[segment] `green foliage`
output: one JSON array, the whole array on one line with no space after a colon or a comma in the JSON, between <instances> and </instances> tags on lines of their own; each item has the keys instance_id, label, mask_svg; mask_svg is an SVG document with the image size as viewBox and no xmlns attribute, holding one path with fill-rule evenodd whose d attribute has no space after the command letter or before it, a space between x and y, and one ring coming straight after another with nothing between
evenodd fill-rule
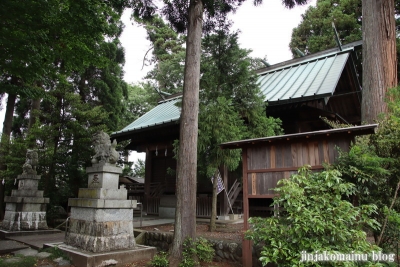
<instances>
[{"instance_id":1,"label":"green foliage","mask_svg":"<svg viewBox=\"0 0 400 267\"><path fill-rule=\"evenodd\" d=\"M9 26L0 28L0 78L1 92L14 93L18 95L12 129L12 138L10 148L5 150L0 160L7 165L7 170L0 173L1 177L7 179L6 190L11 190L13 181L17 175L22 173L22 166L25 160L26 147L35 148L39 154L38 174L42 176L40 187L51 201L49 208L60 205L66 207L68 198L76 196L79 188L85 186L87 179L85 168L89 166L92 153L91 144L91 136L99 130L112 131L118 130L130 122L127 109L122 100L128 96L127 86L123 79L124 51L118 39L123 27L120 17L127 1L108 1L103 3L83 0L65 1L52 0L46 1L34 1L28 0L22 5L8 1L0 3L0 12L3 24ZM39 110L31 110L33 100L40 100ZM36 124L30 125L29 119L36 114ZM2 139L2 148L6 147Z\"/></svg>"},{"instance_id":2,"label":"green foliage","mask_svg":"<svg viewBox=\"0 0 400 267\"><path fill-rule=\"evenodd\" d=\"M394 222L390 220L388 216L395 216L400 210L400 202L398 196L395 199L395 191L400 178L400 148L400 132L399 128L400 116L400 89L396 88L389 91L388 99L389 113L384 116L381 120L377 131L374 135L356 138L356 143L352 145L348 153L341 152L336 164L335 168L342 172L344 180L355 184L356 192L351 197L354 204L375 204L378 208L377 213L373 214L372 218L376 219L381 225L385 225L385 221L387 221L387 226L382 235L382 239L379 244L383 249L388 250L389 246L393 252L393 245L397 235L393 233ZM376 242L381 234L382 228L377 229L372 229ZM387 207L392 207L390 213Z\"/></svg>"},{"instance_id":3,"label":"green foliage","mask_svg":"<svg viewBox=\"0 0 400 267\"><path fill-rule=\"evenodd\" d=\"M388 211L390 210L387 208L384 209L384 214L389 217L388 218L388 219L385 231L382 237L382 242L381 240L382 247L384 252L389 253L395 253L396 255L400 255L400 230L399 232L400 226L400 213L393 210Z\"/></svg>"},{"instance_id":4,"label":"green foliage","mask_svg":"<svg viewBox=\"0 0 400 267\"><path fill-rule=\"evenodd\" d=\"M152 79L158 81L152 85L158 90L170 93L177 93L182 91L183 85L183 77L185 57L184 38L173 30L170 26L165 23L163 19L158 16L156 16L148 20L143 20L137 17L134 19L143 25L147 32L147 39L153 44L152 51L153 56L145 61L150 64L155 64L154 68L150 71L146 77L148 79Z\"/></svg>"},{"instance_id":5,"label":"green foliage","mask_svg":"<svg viewBox=\"0 0 400 267\"><path fill-rule=\"evenodd\" d=\"M54 260L52 259L62 258L68 260L70 260L70 258L60 249L56 246L52 247L50 247L40 250L41 251L50 253L49 259Z\"/></svg>"},{"instance_id":6,"label":"green foliage","mask_svg":"<svg viewBox=\"0 0 400 267\"><path fill-rule=\"evenodd\" d=\"M152 84L146 83L141 83L139 84L132 84L128 85L128 98L123 100L123 102L127 110L126 119L127 124L131 123L143 115L147 112L152 108L157 105L157 101L160 95L156 95L154 90L151 85Z\"/></svg>"},{"instance_id":7,"label":"green foliage","mask_svg":"<svg viewBox=\"0 0 400 267\"><path fill-rule=\"evenodd\" d=\"M291 40L289 46L292 51L294 58L298 56L295 51L296 47L306 54L319 52L330 48L337 47L334 32L332 26L332 22L334 22L342 44L346 44L352 42L357 41L362 39L361 19L361 0L317 0L316 6L310 6L302 16L302 19L299 25L293 29Z\"/></svg>"},{"instance_id":8,"label":"green foliage","mask_svg":"<svg viewBox=\"0 0 400 267\"><path fill-rule=\"evenodd\" d=\"M215 252L210 243L204 238L200 237L196 239L195 248L196 246L196 252L197 256L201 263L202 262L208 263L212 262Z\"/></svg>"},{"instance_id":9,"label":"green foliage","mask_svg":"<svg viewBox=\"0 0 400 267\"><path fill-rule=\"evenodd\" d=\"M386 180L385 177L389 175L389 171L383 167L390 160L377 156L374 150L374 146L369 145L369 136L357 138L356 144L352 145L348 152L339 151L339 157L335 166L342 174L344 179L349 182L354 183L356 187L356 194L360 199L361 203L373 203L364 198L370 198L371 193L370 189L381 188L383 187ZM375 193L372 198L376 197Z\"/></svg>"},{"instance_id":10,"label":"green foliage","mask_svg":"<svg viewBox=\"0 0 400 267\"><path fill-rule=\"evenodd\" d=\"M366 241L366 233L362 230L367 226L376 229L380 225L374 220L369 217L376 212L376 205L363 205L356 207L341 197L354 194L356 189L353 184L344 182L339 171L333 169L313 174L308 167L304 167L289 179L280 180L276 192L280 195L274 199L274 204L282 209L278 217L262 218L250 218L252 227L246 234L246 238L256 241L263 246L260 259L264 265L271 261L282 266L321 266L316 263L301 262L301 251L312 253L326 251L330 253L370 253L380 249ZM322 266L357 266L355 262L330 262Z\"/></svg>"},{"instance_id":11,"label":"green foliage","mask_svg":"<svg viewBox=\"0 0 400 267\"><path fill-rule=\"evenodd\" d=\"M187 238L184 242L183 247L183 258L178 267L192 267L198 265L199 263L197 259L201 262L208 263L212 262L215 252L210 243L206 239L202 238L197 238L194 242L191 238Z\"/></svg>"},{"instance_id":12,"label":"green foliage","mask_svg":"<svg viewBox=\"0 0 400 267\"><path fill-rule=\"evenodd\" d=\"M132 174L132 176L137 177L145 178L145 161L141 159L138 159L134 164Z\"/></svg>"},{"instance_id":13,"label":"green foliage","mask_svg":"<svg viewBox=\"0 0 400 267\"><path fill-rule=\"evenodd\" d=\"M32 267L36 266L37 260L35 257L31 256L27 256L25 257L19 257L18 256L19 260L18 262L5 262L5 260L4 259L0 259L0 267Z\"/></svg>"},{"instance_id":14,"label":"green foliage","mask_svg":"<svg viewBox=\"0 0 400 267\"><path fill-rule=\"evenodd\" d=\"M249 55L250 51L239 47L237 33L229 33L222 28L215 34L206 36L203 41L203 48L201 69L202 77L200 82L202 90L200 96L198 155L198 168L203 176L210 177L214 174L218 166L225 165L231 170L236 169L240 161L240 150L221 150L218 145L224 142L257 137L269 136L281 133L280 121L265 116L265 105L256 81L257 77L254 72L250 70L251 62Z\"/></svg>"},{"instance_id":15,"label":"green foliage","mask_svg":"<svg viewBox=\"0 0 400 267\"><path fill-rule=\"evenodd\" d=\"M154 256L150 264L153 267L167 267L169 266L168 255L166 252L160 252Z\"/></svg>"},{"instance_id":16,"label":"green foliage","mask_svg":"<svg viewBox=\"0 0 400 267\"><path fill-rule=\"evenodd\" d=\"M193 267L199 264L199 262L195 259L197 258L196 253L195 242L190 238L186 238L183 244L183 248L182 255L183 255L181 263L180 262L179 267Z\"/></svg>"}]
</instances>

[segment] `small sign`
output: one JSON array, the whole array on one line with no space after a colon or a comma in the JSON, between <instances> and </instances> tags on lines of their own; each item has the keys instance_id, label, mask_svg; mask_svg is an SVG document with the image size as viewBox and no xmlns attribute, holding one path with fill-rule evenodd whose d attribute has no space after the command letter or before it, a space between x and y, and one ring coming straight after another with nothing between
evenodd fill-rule
<instances>
[{"instance_id":1,"label":"small sign","mask_svg":"<svg viewBox=\"0 0 400 267\"><path fill-rule=\"evenodd\" d=\"M257 194L256 185L257 184L256 181L256 173L252 173L251 181L252 185L252 195L256 195Z\"/></svg>"}]
</instances>

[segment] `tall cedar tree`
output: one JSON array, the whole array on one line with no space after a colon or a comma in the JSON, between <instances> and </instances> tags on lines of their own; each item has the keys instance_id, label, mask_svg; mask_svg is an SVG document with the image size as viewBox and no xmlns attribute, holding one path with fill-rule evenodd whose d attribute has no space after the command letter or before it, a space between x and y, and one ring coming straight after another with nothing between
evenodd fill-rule
<instances>
[{"instance_id":1,"label":"tall cedar tree","mask_svg":"<svg viewBox=\"0 0 400 267\"><path fill-rule=\"evenodd\" d=\"M207 179L213 176L212 214L210 224L210 231L214 231L216 227L217 182L215 173L220 166L225 166L232 171L238 167L241 157L241 150L221 150L219 144L226 142L248 138L254 138L281 134L280 120L266 117L263 97L257 84L257 76L251 69L251 60L249 56L250 50L241 49L238 44L238 33L229 34L228 29L222 29L215 34L207 35L203 40L203 48L201 69L202 77L200 83L201 87L200 100L199 127L198 151L199 175L203 175Z\"/></svg>"},{"instance_id":2,"label":"tall cedar tree","mask_svg":"<svg viewBox=\"0 0 400 267\"><path fill-rule=\"evenodd\" d=\"M186 51L183 92L182 111L180 121L180 138L179 155L177 169L177 203L175 221L175 233L170 258L170 266L177 267L182 257L182 246L185 239L190 238L194 239L196 236L196 191L197 149L198 123L199 97L200 67L201 41L202 30L211 31L216 23L214 19L226 18L229 13L234 11L245 0L227 1L221 0L217 1L211 0L176 0L172 1L166 1L162 11L174 28L180 32L186 32ZM151 16L155 12L156 8L155 4L150 0L134 0L132 3L135 15L143 17ZM309 0L283 0L282 2L286 7L291 8L298 4L306 4ZM260 4L262 0L256 0L254 4ZM205 19L202 17L205 11Z\"/></svg>"},{"instance_id":3,"label":"tall cedar tree","mask_svg":"<svg viewBox=\"0 0 400 267\"><path fill-rule=\"evenodd\" d=\"M362 121L366 123L375 123L380 113L387 113L388 109L385 99L388 89L393 88L397 85L397 68L396 37L395 10L395 4L394 0L362 0L362 14L363 20L362 24L363 34L363 78Z\"/></svg>"},{"instance_id":4,"label":"tall cedar tree","mask_svg":"<svg viewBox=\"0 0 400 267\"><path fill-rule=\"evenodd\" d=\"M116 123L121 114L120 106L121 90L126 92L122 78L123 50L114 40L122 32L122 24L119 19L123 10L125 2L117 0L105 3L95 3L82 0L66 1L52 0L48 1L25 1L23 6L16 4L12 1L0 2L1 25L0 30L0 68L1 72L0 79L1 92L9 93L9 97L5 125L12 125L13 121L14 105L19 100L17 108L19 111L17 125L13 128L15 133L26 136L28 127L34 125L35 119L29 123L23 119L41 112L29 112L29 110L40 108L43 116L37 122L40 127L32 131L40 138L39 130L43 131L49 124L58 129L58 135L55 130L48 133L56 133L49 138L36 141L39 147L46 143L46 153L51 154L43 167L46 172L45 179L56 180L55 173L66 178L65 170L56 159L57 152L60 144L65 144L69 142L78 148L90 147L90 140L74 135L75 141L67 132L60 134L64 127L69 127L76 122L83 127L93 126L86 117L88 110L84 111L72 110L67 105L78 100L73 97L82 87L76 84L76 77L80 77L84 87L96 86L96 91L87 93L90 99L86 104L92 109L98 105L103 105L102 109L94 108L93 112L98 111L104 114L104 109L108 111L108 116L94 116L94 120L102 117L109 128L117 129ZM95 71L92 78L84 78L87 70L94 67L103 71ZM72 150L65 149L65 155L58 157L64 160L69 157ZM53 120L48 120L47 111L54 112ZM59 124L68 117L72 118L64 125ZM90 79L100 81L94 85L90 83ZM71 159L77 163L80 167L83 161ZM79 145L78 139L84 141L86 145ZM39 106L41 97L45 100ZM56 167L60 168L61 172L56 172ZM95 125L103 124L99 120ZM3 149L1 153L8 153ZM32 103L32 108L27 104ZM114 90L109 92L105 90Z\"/></svg>"}]
</instances>

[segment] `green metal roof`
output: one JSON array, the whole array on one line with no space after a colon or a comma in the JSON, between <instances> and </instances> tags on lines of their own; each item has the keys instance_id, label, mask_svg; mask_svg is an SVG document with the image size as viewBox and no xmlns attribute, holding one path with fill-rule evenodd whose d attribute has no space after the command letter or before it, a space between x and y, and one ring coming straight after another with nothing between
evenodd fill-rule
<instances>
[{"instance_id":1,"label":"green metal roof","mask_svg":"<svg viewBox=\"0 0 400 267\"><path fill-rule=\"evenodd\" d=\"M271 66L271 68L267 68L265 72L259 73L258 81L262 93L265 97L265 101L273 105L289 102L293 102L304 101L308 98L321 98L333 95L337 84L347 61L349 57L350 51L347 52L326 54L318 57L307 57L302 60L298 60L294 63L285 65L278 67Z\"/></svg>"},{"instance_id":2,"label":"green metal roof","mask_svg":"<svg viewBox=\"0 0 400 267\"><path fill-rule=\"evenodd\" d=\"M160 102L158 105L130 124L121 130L113 133L110 135L113 136L118 135L124 133L146 128L171 122L178 121L180 117L180 108L175 104L181 100L181 96L176 98Z\"/></svg>"},{"instance_id":3,"label":"green metal roof","mask_svg":"<svg viewBox=\"0 0 400 267\"><path fill-rule=\"evenodd\" d=\"M351 52L362 43L358 41L344 46L343 52L336 48L299 58L294 59L271 66L257 71L259 76L258 81L261 91L265 97L265 101L272 105L282 104L288 102L296 102L305 101L309 99L322 98L333 95L337 84ZM123 129L119 131L112 133L112 137L120 136L126 133L148 128L155 126L178 121L180 117L180 108L175 105L182 98L179 96L159 103L157 106Z\"/></svg>"}]
</instances>

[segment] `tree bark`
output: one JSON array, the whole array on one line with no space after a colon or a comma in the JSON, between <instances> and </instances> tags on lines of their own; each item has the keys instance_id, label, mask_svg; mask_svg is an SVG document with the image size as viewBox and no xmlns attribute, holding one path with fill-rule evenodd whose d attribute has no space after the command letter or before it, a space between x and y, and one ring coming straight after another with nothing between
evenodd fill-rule
<instances>
[{"instance_id":1,"label":"tree bark","mask_svg":"<svg viewBox=\"0 0 400 267\"><path fill-rule=\"evenodd\" d=\"M397 85L396 43L394 0L362 0L362 8L363 48L363 81L362 110L362 122L367 123L373 123L378 119L378 115L382 113L386 113L388 109L385 100L387 90Z\"/></svg>"},{"instance_id":2,"label":"tree bark","mask_svg":"<svg viewBox=\"0 0 400 267\"><path fill-rule=\"evenodd\" d=\"M17 96L14 94L8 94L7 104L6 109L5 116L3 124L3 131L1 137L0 163L0 171L6 170L5 162L3 162L5 154L8 153L7 151L10 140L10 137L12 129L13 116L14 112L15 104ZM1 184L3 179L0 179L0 220L4 220L5 202L4 204L5 190L5 185Z\"/></svg>"},{"instance_id":3,"label":"tree bark","mask_svg":"<svg viewBox=\"0 0 400 267\"><path fill-rule=\"evenodd\" d=\"M29 124L28 129L32 129L30 128L35 124L37 116L36 112L40 109L40 105L41 99L33 99L32 102L31 107L29 120Z\"/></svg>"},{"instance_id":4,"label":"tree bark","mask_svg":"<svg viewBox=\"0 0 400 267\"><path fill-rule=\"evenodd\" d=\"M182 247L185 239L190 238L195 239L196 235L196 220L197 164L198 115L199 105L200 58L201 50L202 21L203 11L203 4L201 0L190 0L188 16L188 26L186 48L185 70L184 75L184 85L181 116L180 121L180 135L179 150L177 168L177 204L176 208L174 238L170 256L170 266L177 267L182 258Z\"/></svg>"}]
</instances>

